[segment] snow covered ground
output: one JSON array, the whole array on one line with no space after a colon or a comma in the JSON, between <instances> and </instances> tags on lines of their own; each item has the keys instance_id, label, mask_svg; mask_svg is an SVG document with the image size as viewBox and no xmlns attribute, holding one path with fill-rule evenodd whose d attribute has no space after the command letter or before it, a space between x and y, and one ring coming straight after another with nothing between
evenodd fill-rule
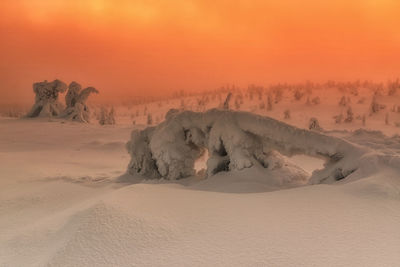
<instances>
[{"instance_id":1,"label":"snow covered ground","mask_svg":"<svg viewBox=\"0 0 400 267\"><path fill-rule=\"evenodd\" d=\"M140 124L134 127L130 122L109 126L76 123L53 119L14 119L0 118L0 266L398 266L400 261L400 173L397 169L383 165L375 172L366 175L361 179L349 182L345 179L330 185L307 185L288 189L279 186L279 175L273 180L262 178L255 168L231 172L221 172L207 179L197 176L172 182L164 180L145 180L125 175L130 158L124 147L133 128L144 128ZM349 132L340 130L328 133L392 156L400 155L400 141L397 137L389 138L378 132ZM322 161L304 156L297 156L290 161L309 172L322 166ZM387 127L389 134L397 129Z\"/></svg>"}]
</instances>

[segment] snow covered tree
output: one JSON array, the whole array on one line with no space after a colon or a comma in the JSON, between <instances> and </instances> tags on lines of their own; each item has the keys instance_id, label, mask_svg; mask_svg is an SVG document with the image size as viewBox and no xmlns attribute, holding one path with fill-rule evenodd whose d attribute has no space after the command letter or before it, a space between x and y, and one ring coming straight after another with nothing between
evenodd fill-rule
<instances>
[{"instance_id":1,"label":"snow covered tree","mask_svg":"<svg viewBox=\"0 0 400 267\"><path fill-rule=\"evenodd\" d=\"M49 82L48 83L46 79L44 82L38 82L33 84L33 90L35 94L35 102L33 106L29 112L28 111L27 117L52 117L59 116L65 107L58 101L59 93L64 93L67 89L67 85L63 82L59 80L54 80L53 82Z\"/></svg>"},{"instance_id":2,"label":"snow covered tree","mask_svg":"<svg viewBox=\"0 0 400 267\"><path fill-rule=\"evenodd\" d=\"M129 173L135 175L141 175L149 179L153 178L176 179L184 178L195 175L194 165L196 160L203 154L204 148L208 150L209 158L207 162L207 175L211 176L222 171L242 170L256 166L262 169L267 169L278 161L283 163L279 166L288 166L280 159L282 155L290 156L298 153L327 158L323 169L313 172L310 183L331 182L345 178L356 173L359 168L376 168L371 163L377 162L368 157L373 157L366 148L355 145L340 138L326 135L316 131L309 131L288 125L280 121L246 112L214 109L203 113L172 110L167 113L165 121L156 126L148 127L143 130L134 130L127 145L131 158L128 168ZM304 182L307 177L297 169L290 167L288 171L289 176ZM311 124L313 129L319 129L318 124L315 118Z\"/></svg>"},{"instance_id":3,"label":"snow covered tree","mask_svg":"<svg viewBox=\"0 0 400 267\"><path fill-rule=\"evenodd\" d=\"M81 85L73 81L69 84L67 95L66 93L65 99L67 107L66 108L61 115L61 117L71 120L81 122L86 122L86 123L90 122L90 108L86 103L88 98L90 94L94 93L99 94L98 90L93 87L88 87L82 90L81 89Z\"/></svg>"}]
</instances>

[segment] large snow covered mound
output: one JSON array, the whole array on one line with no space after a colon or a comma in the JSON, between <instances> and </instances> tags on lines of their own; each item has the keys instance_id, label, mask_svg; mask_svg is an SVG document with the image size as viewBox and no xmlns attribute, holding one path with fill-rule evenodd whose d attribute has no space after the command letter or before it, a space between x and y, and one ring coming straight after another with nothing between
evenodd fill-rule
<instances>
[{"instance_id":1,"label":"large snow covered mound","mask_svg":"<svg viewBox=\"0 0 400 267\"><path fill-rule=\"evenodd\" d=\"M149 127L143 130L134 130L131 135L131 139L127 144L127 148L131 156L128 172L134 175L138 174L148 178L181 179L195 174L194 165L197 159L207 150L209 155L206 172L209 177L222 171L241 170L257 166L267 169L281 161L281 155L290 156L297 154L303 154L316 157L324 158L326 162L323 169L313 172L310 183L329 183L349 177L360 177L373 171L382 162L392 164L399 161L399 157L393 156L381 155L364 146L343 139L318 132L301 129L271 118L244 112L214 109L206 112L199 112L171 110L166 116L166 120L155 127ZM305 179L303 175L299 174L297 179Z\"/></svg>"}]
</instances>

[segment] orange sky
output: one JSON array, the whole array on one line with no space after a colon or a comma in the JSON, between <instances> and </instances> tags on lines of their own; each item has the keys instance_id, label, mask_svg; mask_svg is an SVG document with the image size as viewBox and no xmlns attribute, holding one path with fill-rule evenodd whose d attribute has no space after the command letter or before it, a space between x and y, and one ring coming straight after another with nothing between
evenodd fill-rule
<instances>
[{"instance_id":1,"label":"orange sky","mask_svg":"<svg viewBox=\"0 0 400 267\"><path fill-rule=\"evenodd\" d=\"M59 78L67 82L76 80L85 86L93 85L101 91L103 98L107 98L114 93L119 96L136 95L153 95L183 89L191 90L212 89L226 83L233 83L244 86L250 83L264 84L281 81L295 82L309 79L319 81L330 79L345 80L365 79L384 80L400 76L400 0L337 0L333 1L307 0L140 0L0 0L0 84L1 102L10 102L14 94L23 95L27 101L32 101L31 84L36 81Z\"/></svg>"}]
</instances>

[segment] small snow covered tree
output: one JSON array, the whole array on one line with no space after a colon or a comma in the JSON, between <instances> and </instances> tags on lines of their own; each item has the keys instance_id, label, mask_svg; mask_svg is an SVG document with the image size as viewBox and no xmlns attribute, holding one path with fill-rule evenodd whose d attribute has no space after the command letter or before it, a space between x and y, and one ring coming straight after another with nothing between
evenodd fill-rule
<instances>
[{"instance_id":1,"label":"small snow covered tree","mask_svg":"<svg viewBox=\"0 0 400 267\"><path fill-rule=\"evenodd\" d=\"M301 99L304 95L304 94L300 89L296 89L294 92L294 99L297 101L301 100Z\"/></svg>"},{"instance_id":2,"label":"small snow covered tree","mask_svg":"<svg viewBox=\"0 0 400 267\"><path fill-rule=\"evenodd\" d=\"M333 117L335 121L336 124L341 124L343 120L343 114L342 113L338 115L336 115Z\"/></svg>"},{"instance_id":3,"label":"small snow covered tree","mask_svg":"<svg viewBox=\"0 0 400 267\"><path fill-rule=\"evenodd\" d=\"M101 107L100 113L99 124L102 125L114 125L115 123L115 114L114 107L111 108L109 112L106 107Z\"/></svg>"},{"instance_id":4,"label":"small snow covered tree","mask_svg":"<svg viewBox=\"0 0 400 267\"><path fill-rule=\"evenodd\" d=\"M286 109L284 112L284 119L290 119L291 118L291 114L289 109Z\"/></svg>"},{"instance_id":5,"label":"small snow covered tree","mask_svg":"<svg viewBox=\"0 0 400 267\"><path fill-rule=\"evenodd\" d=\"M239 97L236 97L235 100L235 109L238 110L240 109L240 105L241 106Z\"/></svg>"},{"instance_id":6,"label":"small snow covered tree","mask_svg":"<svg viewBox=\"0 0 400 267\"><path fill-rule=\"evenodd\" d=\"M385 105L379 104L377 100L377 95L379 94L375 93L372 99L370 106L370 115L374 114L379 112L380 110L385 108Z\"/></svg>"},{"instance_id":7,"label":"small snow covered tree","mask_svg":"<svg viewBox=\"0 0 400 267\"><path fill-rule=\"evenodd\" d=\"M149 113L147 116L147 125L152 125L153 123L153 119L151 114Z\"/></svg>"},{"instance_id":8,"label":"small snow covered tree","mask_svg":"<svg viewBox=\"0 0 400 267\"><path fill-rule=\"evenodd\" d=\"M63 82L59 80L55 80L52 82L46 82L48 81L33 83L33 90L35 94L35 102L33 106L27 115L27 117L50 117L59 116L63 110L64 106L58 101L58 97L59 93L64 93L67 89L67 85Z\"/></svg>"},{"instance_id":9,"label":"small snow covered tree","mask_svg":"<svg viewBox=\"0 0 400 267\"><path fill-rule=\"evenodd\" d=\"M318 97L314 97L311 101L311 102L313 105L317 105L320 104L321 100L320 102L320 97L316 96Z\"/></svg>"},{"instance_id":10,"label":"small snow covered tree","mask_svg":"<svg viewBox=\"0 0 400 267\"><path fill-rule=\"evenodd\" d=\"M397 92L397 91L400 87L400 82L398 78L397 80L393 82L389 81L387 86L388 88L388 95L390 96L394 96Z\"/></svg>"},{"instance_id":11,"label":"small snow covered tree","mask_svg":"<svg viewBox=\"0 0 400 267\"><path fill-rule=\"evenodd\" d=\"M230 92L229 92L225 100L223 105L223 109L227 109L226 110L230 109L230 107L229 103L232 97L232 93Z\"/></svg>"},{"instance_id":12,"label":"small snow covered tree","mask_svg":"<svg viewBox=\"0 0 400 267\"><path fill-rule=\"evenodd\" d=\"M354 114L351 107L348 107L346 114L346 118L345 118L344 122L349 123L353 122L354 116Z\"/></svg>"},{"instance_id":13,"label":"small snow covered tree","mask_svg":"<svg viewBox=\"0 0 400 267\"><path fill-rule=\"evenodd\" d=\"M277 88L274 90L275 96L275 98L274 103L276 104L280 102L282 100L283 96L283 92L282 88Z\"/></svg>"},{"instance_id":14,"label":"small snow covered tree","mask_svg":"<svg viewBox=\"0 0 400 267\"><path fill-rule=\"evenodd\" d=\"M362 117L362 125L365 126L366 126L366 117L365 113Z\"/></svg>"},{"instance_id":15,"label":"small snow covered tree","mask_svg":"<svg viewBox=\"0 0 400 267\"><path fill-rule=\"evenodd\" d=\"M271 111L273 108L273 102L272 95L270 94L268 94L267 99L267 111Z\"/></svg>"},{"instance_id":16,"label":"small snow covered tree","mask_svg":"<svg viewBox=\"0 0 400 267\"><path fill-rule=\"evenodd\" d=\"M339 102L339 106L341 106L345 107L347 104L347 100L345 96L342 96L342 97Z\"/></svg>"},{"instance_id":17,"label":"small snow covered tree","mask_svg":"<svg viewBox=\"0 0 400 267\"><path fill-rule=\"evenodd\" d=\"M313 117L311 119L310 117L309 123L309 127L308 125L309 130L322 131L322 128L321 128L319 123L317 119Z\"/></svg>"}]
</instances>

